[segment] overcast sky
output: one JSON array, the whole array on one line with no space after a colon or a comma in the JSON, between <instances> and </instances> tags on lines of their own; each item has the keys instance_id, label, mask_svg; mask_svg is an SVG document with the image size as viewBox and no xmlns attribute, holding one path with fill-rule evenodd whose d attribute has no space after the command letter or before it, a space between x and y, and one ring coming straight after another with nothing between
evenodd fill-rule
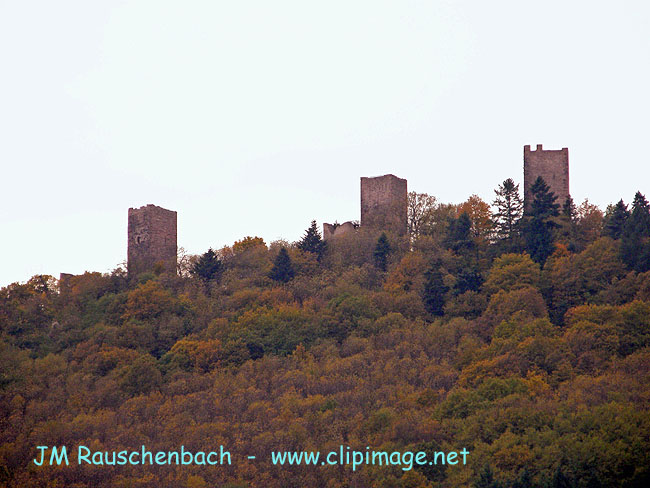
<instances>
[{"instance_id":1,"label":"overcast sky","mask_svg":"<svg viewBox=\"0 0 650 488\"><path fill-rule=\"evenodd\" d=\"M602 207L623 197L628 203L637 189L650 195L650 9L648 1L349 1L128 1L0 1L0 162L2 170L0 200L0 285L27 280L31 275L109 271L126 259L127 209L151 203L178 211L178 244L193 254L220 247L248 235L297 240L313 218L320 223L359 219L359 177L392 173L408 180L409 189L434 195L442 202L460 203L474 192L491 203L494 188L507 177L523 182L523 146L540 144L549 149L569 148L571 193L578 203L586 198Z\"/></svg>"}]
</instances>

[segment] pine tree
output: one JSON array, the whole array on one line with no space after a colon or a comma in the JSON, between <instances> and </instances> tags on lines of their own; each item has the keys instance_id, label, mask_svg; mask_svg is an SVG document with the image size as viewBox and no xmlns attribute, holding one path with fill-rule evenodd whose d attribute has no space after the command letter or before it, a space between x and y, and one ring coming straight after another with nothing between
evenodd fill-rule
<instances>
[{"instance_id":1,"label":"pine tree","mask_svg":"<svg viewBox=\"0 0 650 488\"><path fill-rule=\"evenodd\" d=\"M294 271L291 260L286 248L282 247L275 259L273 267L268 276L275 281L286 283L294 277Z\"/></svg>"},{"instance_id":2,"label":"pine tree","mask_svg":"<svg viewBox=\"0 0 650 488\"><path fill-rule=\"evenodd\" d=\"M440 316L444 315L445 296L449 289L444 283L442 273L440 270L440 263L434 263L425 273L425 282L422 297L424 306L427 312L435 316Z\"/></svg>"},{"instance_id":3,"label":"pine tree","mask_svg":"<svg viewBox=\"0 0 650 488\"><path fill-rule=\"evenodd\" d=\"M548 186L541 177L538 177L531 187L531 192L533 199L529 210L525 211L525 218L524 235L526 243L526 249L534 261L538 262L543 266L546 261L553 251L553 231L558 225L553 219L559 216L559 204L554 202L558 199L550 190Z\"/></svg>"},{"instance_id":4,"label":"pine tree","mask_svg":"<svg viewBox=\"0 0 650 488\"><path fill-rule=\"evenodd\" d=\"M218 278L223 268L223 264L214 251L210 248L206 253L202 254L192 267L191 273L206 282Z\"/></svg>"},{"instance_id":5,"label":"pine tree","mask_svg":"<svg viewBox=\"0 0 650 488\"><path fill-rule=\"evenodd\" d=\"M625 223L621 237L621 259L629 268L639 272L650 270L650 243L647 241L650 236L650 205L644 196L639 192L637 192L634 199L631 212Z\"/></svg>"},{"instance_id":6,"label":"pine tree","mask_svg":"<svg viewBox=\"0 0 650 488\"><path fill-rule=\"evenodd\" d=\"M373 254L375 266L382 271L386 271L388 259L391 249L388 239L385 233L382 233L378 240Z\"/></svg>"},{"instance_id":7,"label":"pine tree","mask_svg":"<svg viewBox=\"0 0 650 488\"><path fill-rule=\"evenodd\" d=\"M319 262L325 250L326 243L323 239L317 227L316 221L312 220L310 227L306 231L302 239L298 242L297 247L303 251L312 253L317 255Z\"/></svg>"},{"instance_id":8,"label":"pine tree","mask_svg":"<svg viewBox=\"0 0 650 488\"><path fill-rule=\"evenodd\" d=\"M474 249L475 243L471 235L471 219L467 213L463 212L457 219L450 220L448 228L447 235L445 239L445 243L447 247L460 254L464 254Z\"/></svg>"},{"instance_id":9,"label":"pine tree","mask_svg":"<svg viewBox=\"0 0 650 488\"><path fill-rule=\"evenodd\" d=\"M608 208L604 230L604 234L614 239L621 239L625 225L625 224L630 215L627 205L621 200L615 205Z\"/></svg>"},{"instance_id":10,"label":"pine tree","mask_svg":"<svg viewBox=\"0 0 650 488\"><path fill-rule=\"evenodd\" d=\"M559 240L565 243L569 251L575 252L578 248L577 241L578 235L577 221L578 213L577 208L571 196L568 196L563 205L560 217L560 228L558 233L560 238Z\"/></svg>"},{"instance_id":11,"label":"pine tree","mask_svg":"<svg viewBox=\"0 0 650 488\"><path fill-rule=\"evenodd\" d=\"M492 205L496 207L494 218L497 239L508 241L510 246L516 246L519 235L519 223L523 215L523 204L519 192L519 184L516 185L512 179L508 178L495 190L496 197Z\"/></svg>"}]
</instances>

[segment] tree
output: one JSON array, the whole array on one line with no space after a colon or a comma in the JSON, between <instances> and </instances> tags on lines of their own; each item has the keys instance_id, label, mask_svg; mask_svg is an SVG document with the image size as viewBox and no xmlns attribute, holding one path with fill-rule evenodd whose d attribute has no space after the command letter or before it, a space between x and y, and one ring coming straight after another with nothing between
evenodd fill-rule
<instances>
[{"instance_id":1,"label":"tree","mask_svg":"<svg viewBox=\"0 0 650 488\"><path fill-rule=\"evenodd\" d=\"M559 220L558 239L561 242L566 245L569 251L574 252L577 250L576 237L577 239L577 208L571 196L568 196L563 205Z\"/></svg>"},{"instance_id":2,"label":"tree","mask_svg":"<svg viewBox=\"0 0 650 488\"><path fill-rule=\"evenodd\" d=\"M223 264L214 251L210 248L208 251L201 255L191 268L191 273L207 283L212 280L218 278L223 268Z\"/></svg>"},{"instance_id":3,"label":"tree","mask_svg":"<svg viewBox=\"0 0 650 488\"><path fill-rule=\"evenodd\" d=\"M464 254L474 249L475 243L471 235L471 230L472 224L469 216L466 212L462 212L457 219L450 219L447 235L445 239L446 246L459 254Z\"/></svg>"},{"instance_id":4,"label":"tree","mask_svg":"<svg viewBox=\"0 0 650 488\"><path fill-rule=\"evenodd\" d=\"M496 197L493 204L496 208L496 212L493 215L496 236L499 240L507 242L509 249L513 251L518 247L519 233L519 223L523 215L523 203L520 196L518 183L516 186L512 179L508 178L495 190Z\"/></svg>"},{"instance_id":5,"label":"tree","mask_svg":"<svg viewBox=\"0 0 650 488\"><path fill-rule=\"evenodd\" d=\"M388 256L391 252L391 248L387 237L385 233L382 233L378 240L373 254L374 262L375 266L382 271L386 271L387 266Z\"/></svg>"},{"instance_id":6,"label":"tree","mask_svg":"<svg viewBox=\"0 0 650 488\"><path fill-rule=\"evenodd\" d=\"M273 267L268 276L275 281L286 283L294 277L294 271L290 257L285 247L282 247L275 259Z\"/></svg>"},{"instance_id":7,"label":"tree","mask_svg":"<svg viewBox=\"0 0 650 488\"><path fill-rule=\"evenodd\" d=\"M627 206L622 199L619 202L612 206L610 205L607 210L605 218L604 234L614 239L621 239L625 225L625 224L630 215L630 213Z\"/></svg>"},{"instance_id":8,"label":"tree","mask_svg":"<svg viewBox=\"0 0 650 488\"><path fill-rule=\"evenodd\" d=\"M638 272L644 272L650 270L650 243L647 241L650 236L650 205L643 194L637 191L632 204L632 210L629 217L625 223L621 237L621 258L628 267Z\"/></svg>"},{"instance_id":9,"label":"tree","mask_svg":"<svg viewBox=\"0 0 650 488\"><path fill-rule=\"evenodd\" d=\"M413 191L408 193L408 233L412 240L420 236L433 222L434 218L433 213L436 207L436 198L425 193L417 193Z\"/></svg>"},{"instance_id":10,"label":"tree","mask_svg":"<svg viewBox=\"0 0 650 488\"><path fill-rule=\"evenodd\" d=\"M302 250L316 255L319 262L325 250L326 244L321 235L317 227L315 220L312 220L310 227L306 231L302 239L298 242L297 247Z\"/></svg>"},{"instance_id":11,"label":"tree","mask_svg":"<svg viewBox=\"0 0 650 488\"><path fill-rule=\"evenodd\" d=\"M477 246L488 242L491 238L493 228L492 215L490 210L490 206L477 195L471 195L468 200L459 205L458 212L460 214L466 213L471 221L471 234Z\"/></svg>"},{"instance_id":12,"label":"tree","mask_svg":"<svg viewBox=\"0 0 650 488\"><path fill-rule=\"evenodd\" d=\"M525 222L524 234L527 250L533 260L539 263L543 266L547 259L553 252L553 229L558 226L554 219L559 216L559 204L555 203L557 197L552 193L542 177L538 177L531 187L531 193L533 200L529 210L525 212L526 221Z\"/></svg>"},{"instance_id":13,"label":"tree","mask_svg":"<svg viewBox=\"0 0 650 488\"><path fill-rule=\"evenodd\" d=\"M444 283L440 262L435 262L425 273L425 282L422 297L424 306L427 312L435 316L440 316L444 315L445 296L449 289Z\"/></svg>"}]
</instances>

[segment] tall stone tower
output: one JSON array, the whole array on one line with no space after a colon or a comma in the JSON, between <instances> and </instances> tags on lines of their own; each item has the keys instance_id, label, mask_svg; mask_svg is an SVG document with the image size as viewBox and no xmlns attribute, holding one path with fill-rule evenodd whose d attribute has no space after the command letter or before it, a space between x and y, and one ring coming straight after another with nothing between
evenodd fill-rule
<instances>
[{"instance_id":1,"label":"tall stone tower","mask_svg":"<svg viewBox=\"0 0 650 488\"><path fill-rule=\"evenodd\" d=\"M541 176L554 194L558 197L556 203L563 205L570 194L569 189L569 163L568 148L563 148L560 150L543 150L541 144L538 144L536 150L531 151L530 145L524 146L524 200L526 208L530 208L532 201L532 196L530 192L530 188L538 177Z\"/></svg>"},{"instance_id":2,"label":"tall stone tower","mask_svg":"<svg viewBox=\"0 0 650 488\"><path fill-rule=\"evenodd\" d=\"M169 210L151 204L138 208L128 208L128 271L130 275L136 275L143 272L152 270L154 266L161 265L165 271L175 273L177 260L177 212Z\"/></svg>"},{"instance_id":3,"label":"tall stone tower","mask_svg":"<svg viewBox=\"0 0 650 488\"><path fill-rule=\"evenodd\" d=\"M374 177L361 177L361 227L369 227L389 231L398 235L404 235L407 231L407 180L389 174L384 176Z\"/></svg>"}]
</instances>

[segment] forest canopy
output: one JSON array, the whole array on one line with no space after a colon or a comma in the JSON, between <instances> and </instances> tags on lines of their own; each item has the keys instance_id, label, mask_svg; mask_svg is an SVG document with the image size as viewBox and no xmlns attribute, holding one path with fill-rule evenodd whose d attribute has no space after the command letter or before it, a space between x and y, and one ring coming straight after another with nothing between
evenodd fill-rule
<instances>
[{"instance_id":1,"label":"forest canopy","mask_svg":"<svg viewBox=\"0 0 650 488\"><path fill-rule=\"evenodd\" d=\"M637 487L650 486L650 205L640 192L628 207L622 200L603 211L591 203L558 202L542 179L533 187L534 205L524 211L517 184L507 179L496 189L493 203L473 195L459 205L441 203L429 194L409 194L409 234L403 237L364 227L324 242L313 221L300 241L267 243L259 237L247 237L229 246L180 259L177 274L153 271L130 277L121 267L108 274L89 272L61 281L42 275L0 289L0 485L94 487L320 486L417 487ZM213 468L197 466L156 467L106 466L36 467L32 461L39 445L87 446L94 451L130 450L146 444L151 450L204 449L224 444L235 456L255 455L258 460ZM466 466L427 466L405 471L396 466L366 466L356 472L337 466L275 466L267 459L270 451L326 451L342 445L395 451L469 451Z\"/></svg>"}]
</instances>

